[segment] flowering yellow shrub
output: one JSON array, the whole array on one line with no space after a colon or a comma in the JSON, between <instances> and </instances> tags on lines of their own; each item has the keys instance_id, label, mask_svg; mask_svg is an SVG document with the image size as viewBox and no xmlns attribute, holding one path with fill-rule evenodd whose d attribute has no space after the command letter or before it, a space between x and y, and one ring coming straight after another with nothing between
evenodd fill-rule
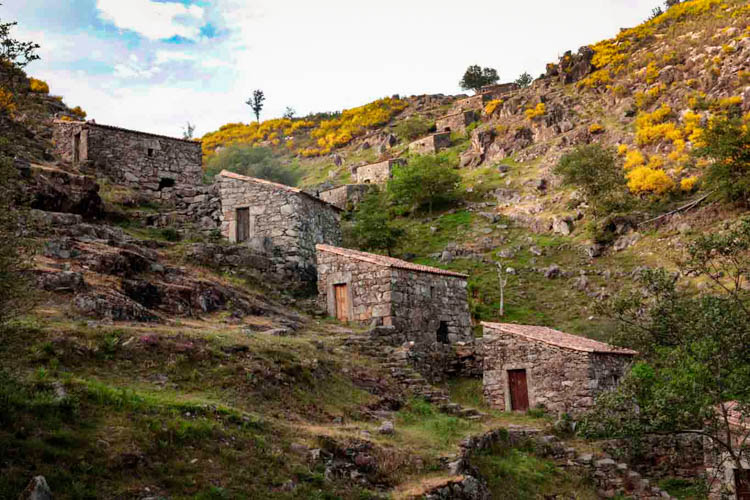
<instances>
[{"instance_id":1,"label":"flowering yellow shrub","mask_svg":"<svg viewBox=\"0 0 750 500\"><path fill-rule=\"evenodd\" d=\"M504 101L501 99L494 99L490 101L489 101L485 107L483 112L487 115L492 115L499 106L503 104Z\"/></svg>"},{"instance_id":2,"label":"flowering yellow shrub","mask_svg":"<svg viewBox=\"0 0 750 500\"><path fill-rule=\"evenodd\" d=\"M718 105L722 109L728 109L742 104L743 100L742 96L734 96L726 98L720 99Z\"/></svg>"},{"instance_id":3,"label":"flowering yellow shrub","mask_svg":"<svg viewBox=\"0 0 750 500\"><path fill-rule=\"evenodd\" d=\"M664 122L671 114L673 109L668 105L664 104L652 113L641 112L636 119L636 142L640 145L646 145L656 143L668 138L671 141L682 139L682 132L674 122Z\"/></svg>"},{"instance_id":4,"label":"flowering yellow shrub","mask_svg":"<svg viewBox=\"0 0 750 500\"><path fill-rule=\"evenodd\" d=\"M237 123L232 123L224 125L217 131L207 134L202 138L204 154L211 154L220 146L227 146L233 144L255 144L265 141L277 141L281 142L282 138L287 138L303 130L309 129L317 125L311 120L282 118L278 119L267 120L259 124L255 122L249 124Z\"/></svg>"},{"instance_id":5,"label":"flowering yellow shrub","mask_svg":"<svg viewBox=\"0 0 750 500\"><path fill-rule=\"evenodd\" d=\"M698 179L695 175L690 177L684 178L680 182L680 189L685 192L693 191L697 183Z\"/></svg>"},{"instance_id":6,"label":"flowering yellow shrub","mask_svg":"<svg viewBox=\"0 0 750 500\"><path fill-rule=\"evenodd\" d=\"M738 73L738 77L741 85L746 85L744 84L750 83L750 71L740 70Z\"/></svg>"},{"instance_id":7,"label":"flowering yellow shrub","mask_svg":"<svg viewBox=\"0 0 750 500\"><path fill-rule=\"evenodd\" d=\"M0 86L0 109L7 113L7 114L11 115L17 110L16 106L14 96L12 92Z\"/></svg>"},{"instance_id":8,"label":"flowering yellow shrub","mask_svg":"<svg viewBox=\"0 0 750 500\"><path fill-rule=\"evenodd\" d=\"M34 78L30 78L30 88L31 92L38 93L48 94L50 90L48 84L44 81Z\"/></svg>"},{"instance_id":9,"label":"flowering yellow shrub","mask_svg":"<svg viewBox=\"0 0 750 500\"><path fill-rule=\"evenodd\" d=\"M735 52L736 50L736 48L732 46L725 44L722 47L722 52L725 54L731 54Z\"/></svg>"},{"instance_id":10,"label":"flowering yellow shrub","mask_svg":"<svg viewBox=\"0 0 750 500\"><path fill-rule=\"evenodd\" d=\"M664 166L665 162L664 158L658 155L654 155L649 158L649 161L647 165L647 168L654 169L660 169Z\"/></svg>"},{"instance_id":11,"label":"flowering yellow shrub","mask_svg":"<svg viewBox=\"0 0 750 500\"><path fill-rule=\"evenodd\" d=\"M590 134L598 134L604 132L604 128L601 124L597 123L593 123L595 124L590 125L588 130Z\"/></svg>"},{"instance_id":12,"label":"flowering yellow shrub","mask_svg":"<svg viewBox=\"0 0 750 500\"><path fill-rule=\"evenodd\" d=\"M629 170L639 166L643 166L646 161L645 157L639 150L635 150L627 152L624 165L622 166L627 170Z\"/></svg>"},{"instance_id":13,"label":"flowering yellow shrub","mask_svg":"<svg viewBox=\"0 0 750 500\"><path fill-rule=\"evenodd\" d=\"M645 73L645 79L648 84L653 83L658 78L659 74L659 69L653 61L647 65Z\"/></svg>"},{"instance_id":14,"label":"flowering yellow shrub","mask_svg":"<svg viewBox=\"0 0 750 500\"><path fill-rule=\"evenodd\" d=\"M546 107L545 103L538 103L535 107L531 108L527 108L525 111L525 115L527 119L532 120L542 116L546 113Z\"/></svg>"},{"instance_id":15,"label":"flowering yellow shrub","mask_svg":"<svg viewBox=\"0 0 750 500\"><path fill-rule=\"evenodd\" d=\"M653 169L645 166L635 168L627 174L628 183L628 187L631 192L635 194L647 193L660 194L666 193L674 187L674 181L662 170Z\"/></svg>"},{"instance_id":16,"label":"flowering yellow shrub","mask_svg":"<svg viewBox=\"0 0 750 500\"><path fill-rule=\"evenodd\" d=\"M628 146L625 144L620 144L617 149L617 152L619 156L623 156L627 154L629 150Z\"/></svg>"},{"instance_id":17,"label":"flowering yellow shrub","mask_svg":"<svg viewBox=\"0 0 750 500\"><path fill-rule=\"evenodd\" d=\"M661 83L643 92L636 92L635 95L636 106L641 109L648 107L656 101L666 89L666 84Z\"/></svg>"},{"instance_id":18,"label":"flowering yellow shrub","mask_svg":"<svg viewBox=\"0 0 750 500\"><path fill-rule=\"evenodd\" d=\"M82 120L86 118L87 114L80 106L76 106L75 108L71 109L72 114L73 114L77 117Z\"/></svg>"}]
</instances>

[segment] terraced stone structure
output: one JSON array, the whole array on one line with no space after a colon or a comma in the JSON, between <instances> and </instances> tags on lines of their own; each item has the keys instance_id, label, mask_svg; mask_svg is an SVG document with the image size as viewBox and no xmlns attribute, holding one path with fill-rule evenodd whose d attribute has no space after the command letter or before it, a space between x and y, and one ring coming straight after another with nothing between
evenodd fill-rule
<instances>
[{"instance_id":1,"label":"terraced stone structure","mask_svg":"<svg viewBox=\"0 0 750 500\"><path fill-rule=\"evenodd\" d=\"M541 407L554 414L579 415L592 407L597 396L603 392L615 388L636 352L589 339L538 326L491 323L484 322L483 344L484 348L484 396L490 406L506 411L525 411L530 408Z\"/></svg>"},{"instance_id":2,"label":"terraced stone structure","mask_svg":"<svg viewBox=\"0 0 750 500\"><path fill-rule=\"evenodd\" d=\"M465 132L467 126L474 122L478 121L479 117L475 111L469 110L455 113L437 119L436 124L437 130L441 132Z\"/></svg>"},{"instance_id":3,"label":"terraced stone structure","mask_svg":"<svg viewBox=\"0 0 750 500\"><path fill-rule=\"evenodd\" d=\"M296 280L312 282L316 279L316 244L323 243L336 245L341 243L340 209L296 188L260 179L240 175L224 170L217 177L222 206L221 215L221 234L232 242L247 245L255 250L271 255L276 263L276 274L287 274Z\"/></svg>"},{"instance_id":4,"label":"terraced stone structure","mask_svg":"<svg viewBox=\"0 0 750 500\"><path fill-rule=\"evenodd\" d=\"M401 159L389 159L376 163L362 166L357 168L356 173L356 179L359 184L385 184L392 176L394 165L404 165L405 161Z\"/></svg>"},{"instance_id":5,"label":"terraced stone structure","mask_svg":"<svg viewBox=\"0 0 750 500\"><path fill-rule=\"evenodd\" d=\"M196 196L195 189L202 187L202 151L201 142L174 138L89 122L67 121L59 120L54 122L53 137L56 152L65 164L74 166L83 172L107 178L117 184L137 189L138 193L152 199L168 200L178 196Z\"/></svg>"},{"instance_id":6,"label":"terraced stone structure","mask_svg":"<svg viewBox=\"0 0 750 500\"><path fill-rule=\"evenodd\" d=\"M359 204L372 187L372 184L351 184L341 186L328 190L319 192L318 197L322 200L343 210L351 210Z\"/></svg>"},{"instance_id":7,"label":"terraced stone structure","mask_svg":"<svg viewBox=\"0 0 750 500\"><path fill-rule=\"evenodd\" d=\"M472 110L479 111L483 109L486 103L493 99L492 98L491 94L476 94L476 95L456 100L453 105L454 111L459 112Z\"/></svg>"},{"instance_id":8,"label":"terraced stone structure","mask_svg":"<svg viewBox=\"0 0 750 500\"><path fill-rule=\"evenodd\" d=\"M451 143L450 132L438 132L438 133L430 135L415 141L409 145L409 150L411 153L422 154L435 154L444 149L450 147Z\"/></svg>"},{"instance_id":9,"label":"terraced stone structure","mask_svg":"<svg viewBox=\"0 0 750 500\"><path fill-rule=\"evenodd\" d=\"M484 95L490 95L494 98L500 97L508 94L520 89L519 85L513 82L508 83L499 84L484 86L480 89L479 94Z\"/></svg>"},{"instance_id":10,"label":"terraced stone structure","mask_svg":"<svg viewBox=\"0 0 750 500\"><path fill-rule=\"evenodd\" d=\"M472 338L467 293L467 275L416 264L389 257L326 245L317 245L319 301L330 315L344 321L368 325L391 327L402 334L406 340L413 341L418 345L449 344L460 341L467 341Z\"/></svg>"}]
</instances>

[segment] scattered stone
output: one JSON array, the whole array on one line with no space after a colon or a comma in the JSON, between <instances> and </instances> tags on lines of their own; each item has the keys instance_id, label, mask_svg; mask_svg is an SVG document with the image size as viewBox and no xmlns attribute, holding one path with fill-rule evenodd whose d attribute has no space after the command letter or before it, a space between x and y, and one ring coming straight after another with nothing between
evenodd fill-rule
<instances>
[{"instance_id":1,"label":"scattered stone","mask_svg":"<svg viewBox=\"0 0 750 500\"><path fill-rule=\"evenodd\" d=\"M544 276L549 279L554 279L560 277L562 272L559 266L555 264L553 264L545 271Z\"/></svg>"},{"instance_id":2,"label":"scattered stone","mask_svg":"<svg viewBox=\"0 0 750 500\"><path fill-rule=\"evenodd\" d=\"M20 495L18 500L52 500L53 496L44 476L35 476Z\"/></svg>"},{"instance_id":3,"label":"scattered stone","mask_svg":"<svg viewBox=\"0 0 750 500\"><path fill-rule=\"evenodd\" d=\"M388 435L392 435L395 431L393 422L389 421L386 421L379 427L378 432L381 434Z\"/></svg>"},{"instance_id":4,"label":"scattered stone","mask_svg":"<svg viewBox=\"0 0 750 500\"><path fill-rule=\"evenodd\" d=\"M531 246L529 249L530 253L531 253L536 256L542 256L543 254L543 250L536 246Z\"/></svg>"}]
</instances>

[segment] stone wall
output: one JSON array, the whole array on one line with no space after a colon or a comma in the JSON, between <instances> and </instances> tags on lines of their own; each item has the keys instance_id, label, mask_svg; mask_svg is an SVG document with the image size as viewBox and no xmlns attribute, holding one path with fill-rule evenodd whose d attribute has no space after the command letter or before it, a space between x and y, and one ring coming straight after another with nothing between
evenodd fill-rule
<instances>
[{"instance_id":1,"label":"stone wall","mask_svg":"<svg viewBox=\"0 0 750 500\"><path fill-rule=\"evenodd\" d=\"M451 143L450 133L442 132L434 134L428 136L413 142L409 146L409 150L411 153L422 154L433 154L437 153L441 150L450 147Z\"/></svg>"},{"instance_id":2,"label":"stone wall","mask_svg":"<svg viewBox=\"0 0 750 500\"><path fill-rule=\"evenodd\" d=\"M471 110L479 111L482 110L487 102L493 98L487 94L478 94L473 96L468 97L455 101L453 108L456 112Z\"/></svg>"},{"instance_id":3,"label":"stone wall","mask_svg":"<svg viewBox=\"0 0 750 500\"><path fill-rule=\"evenodd\" d=\"M359 184L384 184L391 178L394 165L403 165L405 160L397 159L390 159L380 162L362 166L357 168L356 173L356 179Z\"/></svg>"},{"instance_id":4,"label":"stone wall","mask_svg":"<svg viewBox=\"0 0 750 500\"><path fill-rule=\"evenodd\" d=\"M484 394L488 404L495 408L510 411L511 406L508 385L508 370L525 369L527 380L530 407L543 407L553 414L569 414L575 417L591 408L597 395L615 385L619 377L630 358L626 356L598 354L594 356L590 353L561 347L484 327Z\"/></svg>"},{"instance_id":5,"label":"stone wall","mask_svg":"<svg viewBox=\"0 0 750 500\"><path fill-rule=\"evenodd\" d=\"M468 111L463 111L439 118L436 122L436 127L439 132L465 132L468 125L475 122L479 119L475 111L470 110Z\"/></svg>"},{"instance_id":6,"label":"stone wall","mask_svg":"<svg viewBox=\"0 0 750 500\"><path fill-rule=\"evenodd\" d=\"M279 257L277 275L285 271L301 280L313 282L316 278L315 265L316 260L315 245L321 243L336 245L340 244L341 238L339 211L334 207L294 188L223 172L217 178L222 206L220 233L232 242L237 242L237 208L249 208L249 238L244 244Z\"/></svg>"},{"instance_id":7,"label":"stone wall","mask_svg":"<svg viewBox=\"0 0 750 500\"><path fill-rule=\"evenodd\" d=\"M483 95L490 95L494 98L503 96L520 89L519 85L513 82L509 83L499 84L485 86L481 88L479 93Z\"/></svg>"},{"instance_id":8,"label":"stone wall","mask_svg":"<svg viewBox=\"0 0 750 500\"><path fill-rule=\"evenodd\" d=\"M460 341L468 341L472 339L470 314L467 297L467 282L465 278L393 268L392 273L392 294L394 326L406 334L408 340L421 344L431 344L437 342L437 332L443 322L447 325L448 340L451 344Z\"/></svg>"},{"instance_id":9,"label":"stone wall","mask_svg":"<svg viewBox=\"0 0 750 500\"><path fill-rule=\"evenodd\" d=\"M351 184L341 186L328 190L319 192L319 198L322 200L343 210L351 210L359 204L372 187L372 184Z\"/></svg>"},{"instance_id":10,"label":"stone wall","mask_svg":"<svg viewBox=\"0 0 750 500\"><path fill-rule=\"evenodd\" d=\"M628 463L630 467L643 475L654 479L673 478L694 479L705 472L705 454L703 437L696 434L680 434L678 435L657 435L645 436L640 443L635 443L630 440L609 440L600 443L602 450L614 458Z\"/></svg>"},{"instance_id":11,"label":"stone wall","mask_svg":"<svg viewBox=\"0 0 750 500\"><path fill-rule=\"evenodd\" d=\"M164 202L180 196L183 190L195 188L202 185L202 151L200 142L172 138L86 122L55 121L54 125L53 138L56 153L65 164L75 163L74 137L80 133L78 166L83 172L107 178L116 184L139 189L139 193Z\"/></svg>"}]
</instances>

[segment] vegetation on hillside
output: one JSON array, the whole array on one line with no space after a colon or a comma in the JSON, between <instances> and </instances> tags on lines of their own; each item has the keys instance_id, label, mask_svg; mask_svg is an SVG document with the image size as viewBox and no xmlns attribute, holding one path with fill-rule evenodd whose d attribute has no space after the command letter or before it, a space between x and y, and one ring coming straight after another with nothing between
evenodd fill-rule
<instances>
[{"instance_id":1,"label":"vegetation on hillside","mask_svg":"<svg viewBox=\"0 0 750 500\"><path fill-rule=\"evenodd\" d=\"M285 184L291 186L295 186L299 179L300 175L297 169L282 162L270 148L238 144L234 144L211 156L207 161L204 168L206 177L209 181L222 170L226 170L239 174Z\"/></svg>"}]
</instances>

